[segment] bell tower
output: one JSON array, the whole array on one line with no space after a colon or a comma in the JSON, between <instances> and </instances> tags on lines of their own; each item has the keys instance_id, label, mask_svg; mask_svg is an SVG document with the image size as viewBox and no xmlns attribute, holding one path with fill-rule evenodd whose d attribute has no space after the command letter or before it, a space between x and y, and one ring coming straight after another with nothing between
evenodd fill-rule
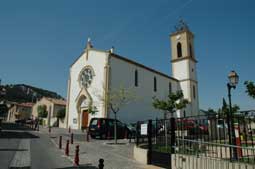
<instances>
[{"instance_id":1,"label":"bell tower","mask_svg":"<svg viewBox=\"0 0 255 169\"><path fill-rule=\"evenodd\" d=\"M184 98L188 100L190 102L189 103L186 108L181 115L182 116L194 116L199 114L198 91L198 84L196 70L196 64L197 62L194 50L194 37L193 33L189 30L188 25L182 20L180 20L178 25L175 27L176 31L170 35L171 44L172 58L171 60L172 64L172 71L173 77L179 80L180 88L184 94Z\"/></svg>"}]
</instances>

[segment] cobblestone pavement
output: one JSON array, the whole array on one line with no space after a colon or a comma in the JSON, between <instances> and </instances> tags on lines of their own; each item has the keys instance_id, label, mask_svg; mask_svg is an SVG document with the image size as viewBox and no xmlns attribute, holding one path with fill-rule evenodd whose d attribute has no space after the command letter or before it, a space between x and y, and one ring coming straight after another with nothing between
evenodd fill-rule
<instances>
[{"instance_id":1,"label":"cobblestone pavement","mask_svg":"<svg viewBox=\"0 0 255 169\"><path fill-rule=\"evenodd\" d=\"M80 166L91 166L91 169L95 169L98 165L98 159L103 158L105 162L104 163L105 166L104 169L145 169L149 168L154 169L159 167L150 166L141 164L133 159L133 148L134 144L125 139L119 140L117 145L113 144L114 140L96 140L94 139L89 142L86 141L86 133L78 130L72 130L72 133L74 133L74 144L70 144L70 154L68 158L73 161L75 152L75 146L78 145L80 146L80 150L79 154L80 160ZM70 135L67 129L63 129L55 128L52 129L50 135L47 128L41 128L40 132L47 133L52 139L56 146L58 146L59 140L59 136L61 135L63 139L62 146L62 150L64 154L64 149L66 145L66 140L70 139Z\"/></svg>"}]
</instances>

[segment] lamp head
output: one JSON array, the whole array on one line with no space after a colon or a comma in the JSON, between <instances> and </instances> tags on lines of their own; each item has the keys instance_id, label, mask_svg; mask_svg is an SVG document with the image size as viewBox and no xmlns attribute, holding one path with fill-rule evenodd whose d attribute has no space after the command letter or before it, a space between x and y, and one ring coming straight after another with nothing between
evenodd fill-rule
<instances>
[{"instance_id":1,"label":"lamp head","mask_svg":"<svg viewBox=\"0 0 255 169\"><path fill-rule=\"evenodd\" d=\"M235 71L231 71L228 76L229 79L229 83L232 87L236 87L237 83L238 85L239 77L238 75Z\"/></svg>"}]
</instances>

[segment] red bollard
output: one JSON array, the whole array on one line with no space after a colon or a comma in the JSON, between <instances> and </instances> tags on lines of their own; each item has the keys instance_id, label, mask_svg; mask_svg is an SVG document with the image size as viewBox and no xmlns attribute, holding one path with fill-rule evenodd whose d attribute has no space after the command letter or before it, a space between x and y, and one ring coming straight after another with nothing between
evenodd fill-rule
<instances>
[{"instance_id":1,"label":"red bollard","mask_svg":"<svg viewBox=\"0 0 255 169\"><path fill-rule=\"evenodd\" d=\"M71 133L71 144L73 144L73 133Z\"/></svg>"},{"instance_id":2,"label":"red bollard","mask_svg":"<svg viewBox=\"0 0 255 169\"><path fill-rule=\"evenodd\" d=\"M79 166L79 145L77 145L75 151L74 165L77 166Z\"/></svg>"},{"instance_id":3,"label":"red bollard","mask_svg":"<svg viewBox=\"0 0 255 169\"><path fill-rule=\"evenodd\" d=\"M62 136L60 136L59 139L59 149L62 149Z\"/></svg>"},{"instance_id":4,"label":"red bollard","mask_svg":"<svg viewBox=\"0 0 255 169\"><path fill-rule=\"evenodd\" d=\"M65 151L65 155L68 156L69 156L69 140L67 140Z\"/></svg>"},{"instance_id":5,"label":"red bollard","mask_svg":"<svg viewBox=\"0 0 255 169\"><path fill-rule=\"evenodd\" d=\"M241 145L240 131L240 127L239 126L235 126L235 130L234 128L235 132L236 146L238 146L237 151L238 158L242 158L243 156Z\"/></svg>"}]
</instances>

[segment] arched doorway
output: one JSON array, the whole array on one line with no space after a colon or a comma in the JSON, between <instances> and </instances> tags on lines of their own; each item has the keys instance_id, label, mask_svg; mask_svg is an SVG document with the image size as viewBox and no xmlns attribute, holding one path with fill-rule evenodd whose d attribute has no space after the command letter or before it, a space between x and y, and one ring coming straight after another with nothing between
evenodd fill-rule
<instances>
[{"instance_id":1,"label":"arched doorway","mask_svg":"<svg viewBox=\"0 0 255 169\"><path fill-rule=\"evenodd\" d=\"M80 96L77 101L77 105L78 121L78 128L81 129L86 129L88 127L89 123L89 118L90 118L88 110L90 101L90 99L84 95L80 95Z\"/></svg>"},{"instance_id":2,"label":"arched doorway","mask_svg":"<svg viewBox=\"0 0 255 169\"><path fill-rule=\"evenodd\" d=\"M82 129L86 129L87 128L89 124L88 125L89 120L89 116L88 109L83 109L82 112L81 127Z\"/></svg>"},{"instance_id":3,"label":"arched doorway","mask_svg":"<svg viewBox=\"0 0 255 169\"><path fill-rule=\"evenodd\" d=\"M76 105L78 117L78 128L81 129L86 129L88 127L90 118L90 115L88 111L89 107L92 103L93 102L91 97L86 88L82 88L78 95L76 99Z\"/></svg>"}]
</instances>

